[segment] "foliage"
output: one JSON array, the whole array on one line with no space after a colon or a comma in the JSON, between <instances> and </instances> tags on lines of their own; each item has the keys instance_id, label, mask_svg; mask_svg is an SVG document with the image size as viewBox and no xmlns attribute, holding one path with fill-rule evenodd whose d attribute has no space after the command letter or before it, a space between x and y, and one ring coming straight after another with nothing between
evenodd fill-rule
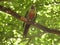
<instances>
[{"instance_id":1,"label":"foliage","mask_svg":"<svg viewBox=\"0 0 60 45\"><path fill-rule=\"evenodd\" d=\"M22 26L23 22L18 20L12 16L8 14L1 11L0 12L0 45L59 45L60 43L60 36L55 35L53 34L45 33L41 30L40 30L35 27L31 26L29 30L28 35L30 37L26 38L23 38L23 35L24 27ZM37 10L37 15L36 22L37 22L49 28L59 29L60 27L60 14L59 16L60 12L60 4L59 3L60 1L58 0L54 1L56 0L43 0L45 1L41 0L13 0L9 1L6 1L2 2L4 1L0 2L0 5L2 5L8 8L10 8L16 12L17 13L23 16L25 16L26 12L29 8L29 6L33 3L35 3Z\"/></svg>"}]
</instances>

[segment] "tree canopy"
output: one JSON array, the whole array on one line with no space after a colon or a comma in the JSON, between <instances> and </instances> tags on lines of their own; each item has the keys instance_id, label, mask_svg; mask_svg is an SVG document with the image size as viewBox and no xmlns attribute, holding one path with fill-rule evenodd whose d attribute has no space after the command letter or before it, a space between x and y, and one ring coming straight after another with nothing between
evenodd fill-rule
<instances>
[{"instance_id":1,"label":"tree canopy","mask_svg":"<svg viewBox=\"0 0 60 45\"><path fill-rule=\"evenodd\" d=\"M10 14L6 13L7 12L0 11L0 45L60 45L60 35L53 34L45 32L43 30L36 27L32 25L31 25L29 29L28 36L25 38L23 38L23 33L24 29L23 24L24 22L17 19ZM45 1L41 0L1 0L0 3L0 5L10 9L13 10L15 10L13 11L17 13L21 16L25 16L25 15L27 11L31 5L32 4L34 3L36 6L36 11L37 9L36 13L37 11L37 16L35 22L40 24L50 29L58 29L56 30L60 31L60 0L43 0ZM0 8L1 10L3 9L1 8Z\"/></svg>"}]
</instances>

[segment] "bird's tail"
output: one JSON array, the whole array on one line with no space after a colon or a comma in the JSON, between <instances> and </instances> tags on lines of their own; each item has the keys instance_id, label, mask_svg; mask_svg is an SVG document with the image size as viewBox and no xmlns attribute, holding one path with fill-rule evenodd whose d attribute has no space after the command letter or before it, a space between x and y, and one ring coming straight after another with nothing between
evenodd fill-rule
<instances>
[{"instance_id":1,"label":"bird's tail","mask_svg":"<svg viewBox=\"0 0 60 45\"><path fill-rule=\"evenodd\" d=\"M30 26L30 24L26 24L25 27L23 34L23 37L26 37Z\"/></svg>"}]
</instances>

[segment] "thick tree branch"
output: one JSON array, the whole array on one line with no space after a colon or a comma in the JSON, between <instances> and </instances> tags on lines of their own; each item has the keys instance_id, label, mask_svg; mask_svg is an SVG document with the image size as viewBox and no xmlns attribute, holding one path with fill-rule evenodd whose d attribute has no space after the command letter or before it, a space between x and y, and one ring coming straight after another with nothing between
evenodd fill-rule
<instances>
[{"instance_id":1,"label":"thick tree branch","mask_svg":"<svg viewBox=\"0 0 60 45\"><path fill-rule=\"evenodd\" d=\"M0 11L2 11L6 13L10 14L16 18L23 21L24 22L32 25L40 29L41 29L46 32L56 34L60 35L60 31L55 29L50 29L38 23L32 21L28 21L25 17L23 17L15 12L9 8L7 8L3 6L0 5Z\"/></svg>"}]
</instances>

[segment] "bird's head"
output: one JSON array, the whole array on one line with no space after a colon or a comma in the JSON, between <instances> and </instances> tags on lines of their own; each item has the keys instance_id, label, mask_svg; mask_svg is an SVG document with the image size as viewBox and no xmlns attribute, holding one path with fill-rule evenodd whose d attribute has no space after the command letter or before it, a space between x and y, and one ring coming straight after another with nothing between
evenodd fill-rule
<instances>
[{"instance_id":1,"label":"bird's head","mask_svg":"<svg viewBox=\"0 0 60 45\"><path fill-rule=\"evenodd\" d=\"M33 5L32 4L31 9L35 9L35 5Z\"/></svg>"}]
</instances>

